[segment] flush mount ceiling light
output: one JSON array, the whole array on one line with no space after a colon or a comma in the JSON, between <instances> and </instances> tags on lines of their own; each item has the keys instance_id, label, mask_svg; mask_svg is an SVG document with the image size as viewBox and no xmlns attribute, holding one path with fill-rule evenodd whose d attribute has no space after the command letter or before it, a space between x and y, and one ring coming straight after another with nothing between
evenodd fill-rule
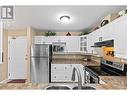
<instances>
[{"instance_id":1,"label":"flush mount ceiling light","mask_svg":"<svg viewBox=\"0 0 127 95\"><path fill-rule=\"evenodd\" d=\"M69 23L70 21L70 16L64 15L59 18L61 22L65 23Z\"/></svg>"}]
</instances>

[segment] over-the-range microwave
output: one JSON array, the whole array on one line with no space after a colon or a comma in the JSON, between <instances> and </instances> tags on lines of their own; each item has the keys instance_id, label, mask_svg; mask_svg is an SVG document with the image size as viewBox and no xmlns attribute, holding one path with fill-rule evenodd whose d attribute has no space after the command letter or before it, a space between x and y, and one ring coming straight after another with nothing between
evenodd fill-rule
<instances>
[{"instance_id":1,"label":"over-the-range microwave","mask_svg":"<svg viewBox=\"0 0 127 95\"><path fill-rule=\"evenodd\" d=\"M54 42L52 43L53 47L53 52L64 52L64 50L65 52L66 42Z\"/></svg>"}]
</instances>

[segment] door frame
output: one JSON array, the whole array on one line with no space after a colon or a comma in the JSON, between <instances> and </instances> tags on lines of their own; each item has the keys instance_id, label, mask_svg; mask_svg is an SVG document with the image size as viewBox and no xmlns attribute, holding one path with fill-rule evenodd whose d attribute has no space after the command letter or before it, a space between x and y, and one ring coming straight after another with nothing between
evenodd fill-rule
<instances>
[{"instance_id":1,"label":"door frame","mask_svg":"<svg viewBox=\"0 0 127 95\"><path fill-rule=\"evenodd\" d=\"M10 61L9 61L10 59L9 48L10 50L9 45L10 42L9 41L12 37L13 38L21 37L26 39L26 43L27 41L27 36L8 36L8 75L7 74L9 80L10 74L10 69L9 71L10 67ZM25 60L26 68L25 66L26 70L25 80L26 78L27 80L27 63L28 61L26 57ZM27 51L27 43L26 45L26 51ZM27 52L26 52L26 56L27 56Z\"/></svg>"}]
</instances>

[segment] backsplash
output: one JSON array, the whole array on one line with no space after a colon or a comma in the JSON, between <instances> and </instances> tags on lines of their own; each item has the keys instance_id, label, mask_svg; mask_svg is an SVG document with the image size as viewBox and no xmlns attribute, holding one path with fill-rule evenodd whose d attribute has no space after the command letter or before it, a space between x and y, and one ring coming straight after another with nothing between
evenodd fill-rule
<instances>
[{"instance_id":1,"label":"backsplash","mask_svg":"<svg viewBox=\"0 0 127 95\"><path fill-rule=\"evenodd\" d=\"M107 60L114 60L114 47L102 47L103 53L103 58Z\"/></svg>"}]
</instances>

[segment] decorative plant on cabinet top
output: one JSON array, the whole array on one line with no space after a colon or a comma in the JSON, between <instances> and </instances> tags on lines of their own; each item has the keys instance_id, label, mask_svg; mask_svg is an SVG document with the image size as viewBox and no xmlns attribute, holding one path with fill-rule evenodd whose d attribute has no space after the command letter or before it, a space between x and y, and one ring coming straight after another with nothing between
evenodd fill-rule
<instances>
[{"instance_id":1,"label":"decorative plant on cabinet top","mask_svg":"<svg viewBox=\"0 0 127 95\"><path fill-rule=\"evenodd\" d=\"M80 36L89 34L90 32L90 30L88 29L84 30L83 30L81 34L80 35Z\"/></svg>"},{"instance_id":2,"label":"decorative plant on cabinet top","mask_svg":"<svg viewBox=\"0 0 127 95\"><path fill-rule=\"evenodd\" d=\"M55 32L49 31L47 32L45 32L45 36L55 36L57 34Z\"/></svg>"}]
</instances>

